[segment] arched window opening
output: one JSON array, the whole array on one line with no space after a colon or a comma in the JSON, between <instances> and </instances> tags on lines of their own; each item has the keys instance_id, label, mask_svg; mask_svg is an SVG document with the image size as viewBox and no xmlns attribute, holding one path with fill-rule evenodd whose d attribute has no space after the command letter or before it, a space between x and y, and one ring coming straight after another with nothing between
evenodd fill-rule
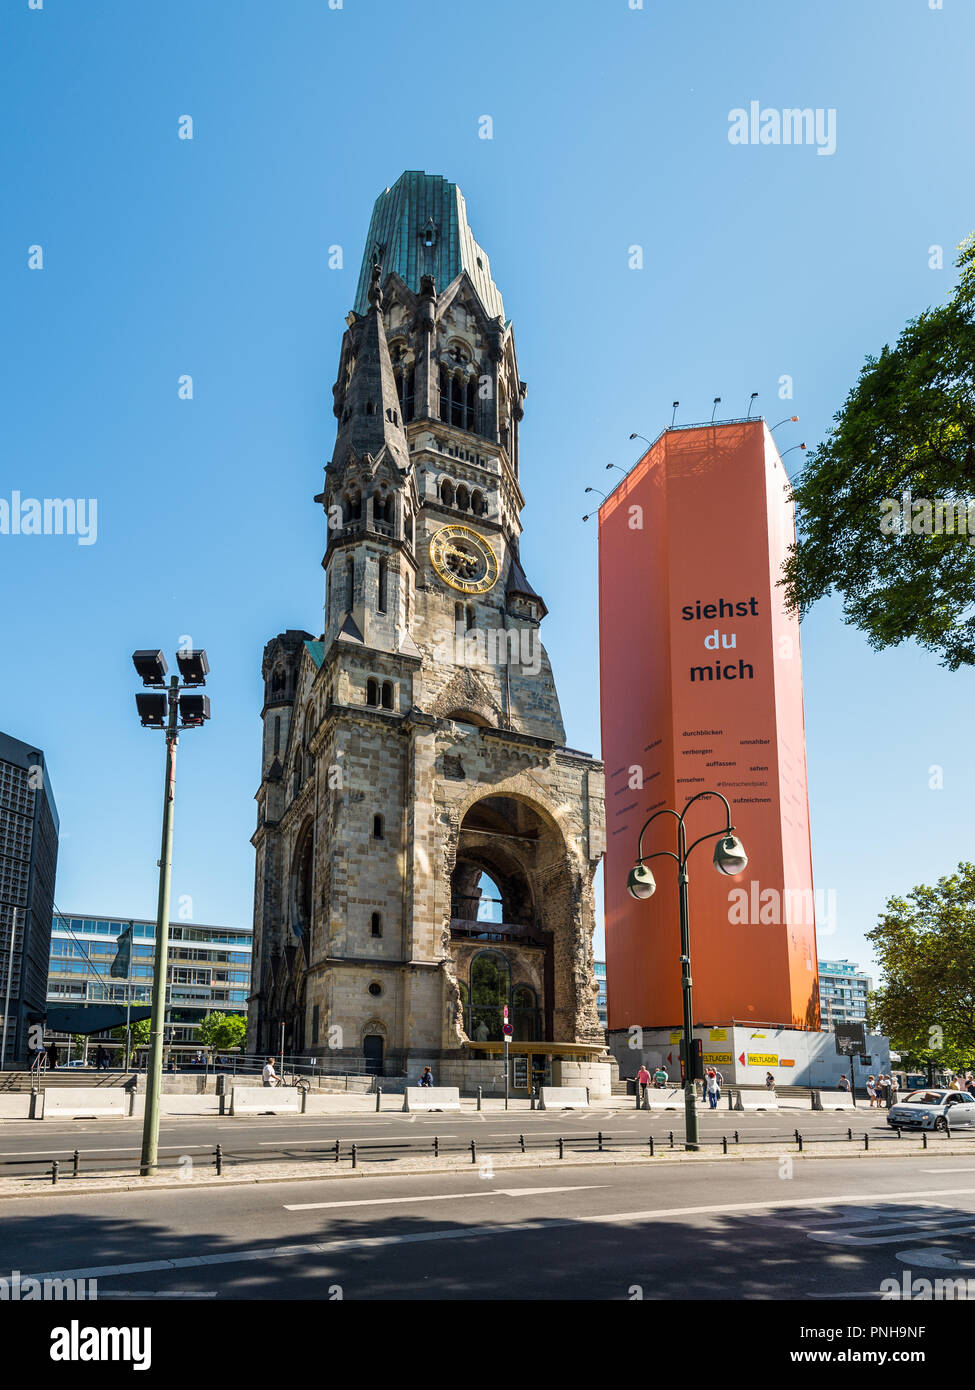
<instances>
[{"instance_id":1,"label":"arched window opening","mask_svg":"<svg viewBox=\"0 0 975 1390\"><path fill-rule=\"evenodd\" d=\"M440 486L440 494L442 502L449 507L454 506L454 490L452 482L448 479L443 479Z\"/></svg>"},{"instance_id":2,"label":"arched window opening","mask_svg":"<svg viewBox=\"0 0 975 1390\"><path fill-rule=\"evenodd\" d=\"M361 493L356 489L351 489L344 495L344 514L346 522L357 521L361 519L361 514L362 502Z\"/></svg>"},{"instance_id":3,"label":"arched window opening","mask_svg":"<svg viewBox=\"0 0 975 1390\"><path fill-rule=\"evenodd\" d=\"M469 506L469 493L466 485L460 484L457 489L456 496L456 505L459 510L467 510Z\"/></svg>"},{"instance_id":4,"label":"arched window opening","mask_svg":"<svg viewBox=\"0 0 975 1390\"><path fill-rule=\"evenodd\" d=\"M346 610L351 613L354 603L354 559L350 556L347 561L346 568Z\"/></svg>"},{"instance_id":5,"label":"arched window opening","mask_svg":"<svg viewBox=\"0 0 975 1390\"><path fill-rule=\"evenodd\" d=\"M467 383L465 393L464 428L469 432L474 433L477 414L477 376L472 376Z\"/></svg>"},{"instance_id":6,"label":"arched window opening","mask_svg":"<svg viewBox=\"0 0 975 1390\"><path fill-rule=\"evenodd\" d=\"M476 614L473 606L468 605L466 609L466 627L468 631L474 628L476 620Z\"/></svg>"},{"instance_id":7,"label":"arched window opening","mask_svg":"<svg viewBox=\"0 0 975 1390\"><path fill-rule=\"evenodd\" d=\"M389 710L393 710L393 683L385 680L382 684L382 707Z\"/></svg>"},{"instance_id":8,"label":"arched window opening","mask_svg":"<svg viewBox=\"0 0 975 1390\"><path fill-rule=\"evenodd\" d=\"M283 667L278 666L273 673L271 687L272 693L276 693L284 689L286 684L286 675Z\"/></svg>"},{"instance_id":9,"label":"arched window opening","mask_svg":"<svg viewBox=\"0 0 975 1390\"><path fill-rule=\"evenodd\" d=\"M366 701L367 705L375 707L379 705L379 685L377 680L373 678L367 679L366 696Z\"/></svg>"},{"instance_id":10,"label":"arched window opening","mask_svg":"<svg viewBox=\"0 0 975 1390\"><path fill-rule=\"evenodd\" d=\"M274 722L273 751L274 755L278 755L280 751L281 720L280 716L276 716Z\"/></svg>"},{"instance_id":11,"label":"arched window opening","mask_svg":"<svg viewBox=\"0 0 975 1390\"><path fill-rule=\"evenodd\" d=\"M456 374L452 374L450 378L450 424L463 429L465 425L465 390L462 378Z\"/></svg>"},{"instance_id":12,"label":"arched window opening","mask_svg":"<svg viewBox=\"0 0 975 1390\"><path fill-rule=\"evenodd\" d=\"M365 405L365 414L368 416L374 416L376 413L376 407L375 403L371 401L367 401Z\"/></svg>"},{"instance_id":13,"label":"arched window opening","mask_svg":"<svg viewBox=\"0 0 975 1390\"><path fill-rule=\"evenodd\" d=\"M534 990L527 986L520 986L513 991L511 1021L514 1028L513 1038L517 1041L535 1041L539 1039L540 1023L536 996Z\"/></svg>"},{"instance_id":14,"label":"arched window opening","mask_svg":"<svg viewBox=\"0 0 975 1390\"><path fill-rule=\"evenodd\" d=\"M379 560L378 573L377 611L383 613L387 612L387 584L388 562L385 558Z\"/></svg>"},{"instance_id":15,"label":"arched window opening","mask_svg":"<svg viewBox=\"0 0 975 1390\"><path fill-rule=\"evenodd\" d=\"M396 377L397 391L400 403L403 422L408 422L413 418L415 375L413 369L396 371Z\"/></svg>"},{"instance_id":16,"label":"arched window opening","mask_svg":"<svg viewBox=\"0 0 975 1390\"><path fill-rule=\"evenodd\" d=\"M479 516L483 515L486 511L486 505L483 491L476 489L471 492L471 509L474 515Z\"/></svg>"},{"instance_id":17,"label":"arched window opening","mask_svg":"<svg viewBox=\"0 0 975 1390\"><path fill-rule=\"evenodd\" d=\"M450 422L450 378L446 368L441 366L439 370L439 393L440 419L446 423Z\"/></svg>"},{"instance_id":18,"label":"arched window opening","mask_svg":"<svg viewBox=\"0 0 975 1390\"><path fill-rule=\"evenodd\" d=\"M497 951L486 951L478 954L472 960L470 974L470 1024L467 1035L474 1041L498 1041L502 1039L503 1009L510 999L510 969L507 959Z\"/></svg>"},{"instance_id":19,"label":"arched window opening","mask_svg":"<svg viewBox=\"0 0 975 1390\"><path fill-rule=\"evenodd\" d=\"M383 934L381 913L374 912L371 917L371 936L374 938L381 938Z\"/></svg>"},{"instance_id":20,"label":"arched window opening","mask_svg":"<svg viewBox=\"0 0 975 1390\"><path fill-rule=\"evenodd\" d=\"M455 626L459 628L463 629L465 625L465 606L460 602L455 602Z\"/></svg>"},{"instance_id":21,"label":"arched window opening","mask_svg":"<svg viewBox=\"0 0 975 1390\"><path fill-rule=\"evenodd\" d=\"M384 839L384 818L380 813L373 816L373 838L380 840Z\"/></svg>"}]
</instances>

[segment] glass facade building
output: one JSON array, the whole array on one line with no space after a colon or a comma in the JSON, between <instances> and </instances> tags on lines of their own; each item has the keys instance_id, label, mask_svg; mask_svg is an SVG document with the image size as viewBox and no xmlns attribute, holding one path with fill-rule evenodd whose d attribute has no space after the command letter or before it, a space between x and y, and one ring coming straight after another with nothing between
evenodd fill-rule
<instances>
[{"instance_id":1,"label":"glass facade building","mask_svg":"<svg viewBox=\"0 0 975 1390\"><path fill-rule=\"evenodd\" d=\"M831 1032L836 1023L865 1022L867 995L872 987L872 978L861 972L856 964L845 960L820 960L818 964L821 1019L823 1028Z\"/></svg>"},{"instance_id":2,"label":"glass facade building","mask_svg":"<svg viewBox=\"0 0 975 1390\"><path fill-rule=\"evenodd\" d=\"M599 987L597 998L597 1009L601 1028L606 1029L608 1025L608 1003L607 988L606 965L605 961L595 960L594 965L595 976Z\"/></svg>"},{"instance_id":3,"label":"glass facade building","mask_svg":"<svg viewBox=\"0 0 975 1390\"><path fill-rule=\"evenodd\" d=\"M135 1008L146 1009L150 1003L155 943L155 921L61 914L53 917L47 997L49 1007L58 1005L58 1018L70 1017L70 1007L94 1004L111 1005L124 1011L128 999ZM199 1023L208 1012L245 1015L250 982L252 930L182 922L170 922L168 973L166 997L166 1042L191 1046L196 1043ZM130 924L133 928L129 980L110 975L120 936Z\"/></svg>"}]
</instances>

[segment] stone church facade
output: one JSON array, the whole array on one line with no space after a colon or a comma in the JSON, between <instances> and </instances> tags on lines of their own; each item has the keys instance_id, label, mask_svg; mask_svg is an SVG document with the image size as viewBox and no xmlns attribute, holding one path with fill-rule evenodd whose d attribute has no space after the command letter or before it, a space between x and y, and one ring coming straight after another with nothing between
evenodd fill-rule
<instances>
[{"instance_id":1,"label":"stone church facade","mask_svg":"<svg viewBox=\"0 0 975 1390\"><path fill-rule=\"evenodd\" d=\"M412 1075L428 1061L441 1081L454 1063L487 1055L508 1021L516 1045L562 1044L595 1057L602 1047L593 964L593 879L605 842L602 764L566 745L553 674L538 632L547 608L522 569L519 434L526 389L519 376L513 332L484 252L472 238L460 189L439 177L407 172L376 203L333 392L338 435L317 502L324 508L326 600L321 634L287 629L265 647L262 771L257 803L253 984L249 1005L248 1052L277 1051L283 1021L286 1049L343 1068Z\"/></svg>"}]
</instances>

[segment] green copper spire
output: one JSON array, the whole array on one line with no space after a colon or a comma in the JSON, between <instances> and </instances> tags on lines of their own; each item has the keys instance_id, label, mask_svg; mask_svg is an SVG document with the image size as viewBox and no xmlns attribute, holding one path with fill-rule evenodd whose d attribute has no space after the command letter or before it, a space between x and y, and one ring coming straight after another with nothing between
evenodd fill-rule
<instances>
[{"instance_id":1,"label":"green copper spire","mask_svg":"<svg viewBox=\"0 0 975 1390\"><path fill-rule=\"evenodd\" d=\"M377 259L381 262L383 277L395 271L414 292L419 292L421 276L432 274L438 294L466 269L488 315L504 319L503 299L491 276L488 256L474 239L467 218L465 200L459 188L442 177L418 171L407 171L376 200L366 241L354 307L356 313L365 314L369 307L368 294L372 264Z\"/></svg>"}]
</instances>

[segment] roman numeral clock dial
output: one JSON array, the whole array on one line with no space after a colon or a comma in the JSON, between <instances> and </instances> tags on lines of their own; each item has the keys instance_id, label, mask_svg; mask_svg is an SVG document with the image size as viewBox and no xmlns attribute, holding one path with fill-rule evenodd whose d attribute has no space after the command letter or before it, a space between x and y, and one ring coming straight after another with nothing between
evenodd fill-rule
<instances>
[{"instance_id":1,"label":"roman numeral clock dial","mask_svg":"<svg viewBox=\"0 0 975 1390\"><path fill-rule=\"evenodd\" d=\"M486 593L494 586L499 576L499 565L493 550L481 536L469 527L458 525L449 525L441 528L431 538L429 550L431 562L439 578L450 587L468 594Z\"/></svg>"}]
</instances>

